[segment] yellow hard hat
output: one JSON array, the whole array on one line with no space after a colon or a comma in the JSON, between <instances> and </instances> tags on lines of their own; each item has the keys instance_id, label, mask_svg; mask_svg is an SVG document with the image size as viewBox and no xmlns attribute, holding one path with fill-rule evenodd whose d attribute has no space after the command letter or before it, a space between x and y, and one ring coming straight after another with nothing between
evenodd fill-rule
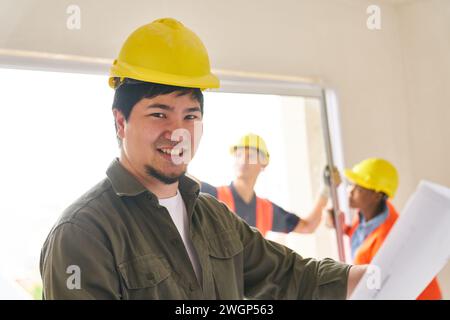
<instances>
[{"instance_id":1,"label":"yellow hard hat","mask_svg":"<svg viewBox=\"0 0 450 320\"><path fill-rule=\"evenodd\" d=\"M385 193L390 198L394 197L399 183L399 177L396 168L391 163L386 160L378 158L369 158L355 165L351 170L347 169L344 171L345 175L351 182L368 189Z\"/></svg>"},{"instance_id":2,"label":"yellow hard hat","mask_svg":"<svg viewBox=\"0 0 450 320\"><path fill-rule=\"evenodd\" d=\"M129 78L142 81L177 86L202 89L219 87L219 79L211 73L209 59L207 51L199 37L180 22L172 18L162 18L138 28L129 36L123 45L117 59L113 61L110 71L109 85L115 89L123 78Z\"/></svg>"},{"instance_id":3,"label":"yellow hard hat","mask_svg":"<svg viewBox=\"0 0 450 320\"><path fill-rule=\"evenodd\" d=\"M255 134L250 133L241 137L236 144L232 145L230 148L230 153L234 153L235 152L237 148L252 148L257 150L263 154L264 154L268 162L270 157L266 144L262 137L259 136Z\"/></svg>"}]
</instances>

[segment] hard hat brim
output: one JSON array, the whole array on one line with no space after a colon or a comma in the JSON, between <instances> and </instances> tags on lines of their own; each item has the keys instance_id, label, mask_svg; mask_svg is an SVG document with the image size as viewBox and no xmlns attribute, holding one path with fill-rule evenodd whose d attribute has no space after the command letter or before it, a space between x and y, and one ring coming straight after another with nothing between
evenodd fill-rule
<instances>
[{"instance_id":1,"label":"hard hat brim","mask_svg":"<svg viewBox=\"0 0 450 320\"><path fill-rule=\"evenodd\" d=\"M270 156L268 152L264 152L264 150L262 150L256 147L243 145L235 145L231 146L229 151L230 151L231 154L234 154L237 149L240 148L247 148L251 149L256 150L256 151L262 153L268 160L270 157Z\"/></svg>"},{"instance_id":2,"label":"hard hat brim","mask_svg":"<svg viewBox=\"0 0 450 320\"><path fill-rule=\"evenodd\" d=\"M392 194L385 192L387 191L374 189L372 185L368 182L366 181L357 174L355 173L350 169L345 169L344 172L345 177L351 182L364 188L375 191L376 192L382 192L387 194L389 198L392 198Z\"/></svg>"},{"instance_id":3,"label":"hard hat brim","mask_svg":"<svg viewBox=\"0 0 450 320\"><path fill-rule=\"evenodd\" d=\"M345 177L351 182L358 185L368 189L372 189L367 182L364 181L360 176L356 174L350 169L345 169L344 172Z\"/></svg>"},{"instance_id":4,"label":"hard hat brim","mask_svg":"<svg viewBox=\"0 0 450 320\"><path fill-rule=\"evenodd\" d=\"M124 78L129 78L146 82L191 88L207 89L220 87L220 82L218 78L211 73L194 77L192 76L183 76L160 72L132 66L124 62L118 61L116 60L110 70L110 75L109 84L114 90L114 83L111 79L115 77Z\"/></svg>"}]
</instances>

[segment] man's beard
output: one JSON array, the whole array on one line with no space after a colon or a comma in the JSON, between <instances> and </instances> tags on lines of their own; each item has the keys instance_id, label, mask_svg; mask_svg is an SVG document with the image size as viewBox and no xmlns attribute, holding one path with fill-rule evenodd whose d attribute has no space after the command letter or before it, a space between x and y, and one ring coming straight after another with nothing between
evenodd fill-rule
<instances>
[{"instance_id":1,"label":"man's beard","mask_svg":"<svg viewBox=\"0 0 450 320\"><path fill-rule=\"evenodd\" d=\"M148 175L157 179L163 183L169 185L178 182L181 176L182 177L185 173L185 171L181 173L181 174L174 177L165 175L161 172L154 168L148 165L145 166L145 167L147 175Z\"/></svg>"}]
</instances>

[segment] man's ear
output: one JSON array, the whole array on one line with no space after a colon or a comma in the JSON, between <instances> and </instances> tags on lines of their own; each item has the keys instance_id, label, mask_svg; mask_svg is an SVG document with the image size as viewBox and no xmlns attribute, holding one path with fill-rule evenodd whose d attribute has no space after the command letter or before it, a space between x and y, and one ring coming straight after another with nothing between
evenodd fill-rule
<instances>
[{"instance_id":1,"label":"man's ear","mask_svg":"<svg viewBox=\"0 0 450 320\"><path fill-rule=\"evenodd\" d=\"M375 197L377 202L379 202L384 198L384 194L380 192L375 192Z\"/></svg>"},{"instance_id":2,"label":"man's ear","mask_svg":"<svg viewBox=\"0 0 450 320\"><path fill-rule=\"evenodd\" d=\"M124 116L121 111L120 111L117 109L113 109L114 121L115 119L116 133L118 138L123 139L124 137L125 132L124 128L126 121Z\"/></svg>"}]
</instances>

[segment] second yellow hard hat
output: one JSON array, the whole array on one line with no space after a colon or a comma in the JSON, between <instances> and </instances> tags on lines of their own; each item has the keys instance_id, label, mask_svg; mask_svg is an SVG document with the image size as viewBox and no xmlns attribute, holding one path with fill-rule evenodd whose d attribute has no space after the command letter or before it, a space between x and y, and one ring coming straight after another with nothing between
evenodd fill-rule
<instances>
[{"instance_id":1,"label":"second yellow hard hat","mask_svg":"<svg viewBox=\"0 0 450 320\"><path fill-rule=\"evenodd\" d=\"M379 158L371 158L364 160L356 165L351 170L347 168L344 172L347 179L356 184L368 189L378 192L383 192L391 198L395 195L399 182L398 174L396 169L389 161Z\"/></svg>"},{"instance_id":2,"label":"second yellow hard hat","mask_svg":"<svg viewBox=\"0 0 450 320\"><path fill-rule=\"evenodd\" d=\"M236 144L232 145L230 148L230 153L234 153L237 148L252 148L257 150L263 154L264 154L267 160L268 161L269 161L270 155L268 151L267 146L263 138L258 135L251 133L250 133L241 137Z\"/></svg>"}]
</instances>

